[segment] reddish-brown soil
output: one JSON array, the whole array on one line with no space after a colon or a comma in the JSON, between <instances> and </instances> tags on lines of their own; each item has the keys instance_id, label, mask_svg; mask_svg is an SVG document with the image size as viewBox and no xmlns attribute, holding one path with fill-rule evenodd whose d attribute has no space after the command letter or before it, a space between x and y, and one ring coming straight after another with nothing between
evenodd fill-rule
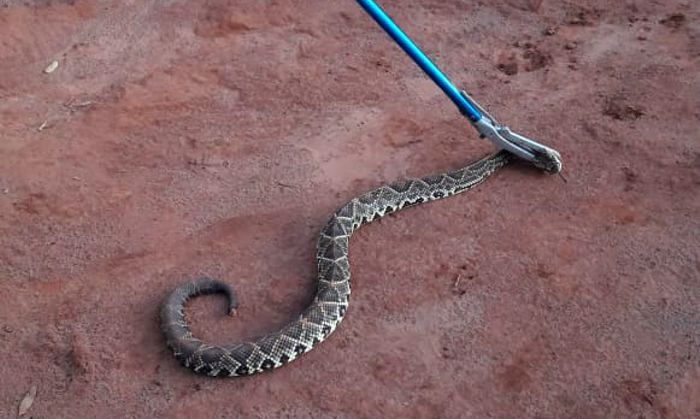
<instances>
[{"instance_id":1,"label":"reddish-brown soil","mask_svg":"<svg viewBox=\"0 0 700 419\"><path fill-rule=\"evenodd\" d=\"M0 418L15 418L20 400L34 384L39 390L26 418L116 417L215 418L233 417L602 418L700 418L700 3L696 1L387 0L380 3L453 78L511 126L562 151L566 181L516 164L468 194L403 212L362 229L351 241L355 296L341 328L315 350L280 370L244 379L213 379L197 376L179 366L164 345L157 318L159 301L178 282L205 274L231 281L243 301L237 319L225 318L222 298L199 298L187 310L199 335L221 343L254 336L283 325L308 304L314 289L314 246L318 231L332 211L353 196L383 183L458 167L494 149L478 137L452 105L353 1L291 0L175 0L171 1L101 0L3 0L0 11ZM48 75L43 70L55 59L60 66Z\"/></svg>"}]
</instances>

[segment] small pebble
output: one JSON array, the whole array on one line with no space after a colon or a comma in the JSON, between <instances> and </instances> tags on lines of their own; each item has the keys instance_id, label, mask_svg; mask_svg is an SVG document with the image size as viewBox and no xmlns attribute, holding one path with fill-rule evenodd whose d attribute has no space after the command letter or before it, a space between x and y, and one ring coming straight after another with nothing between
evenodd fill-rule
<instances>
[{"instance_id":1,"label":"small pebble","mask_svg":"<svg viewBox=\"0 0 700 419\"><path fill-rule=\"evenodd\" d=\"M58 68L59 64L60 63L56 60L53 60L44 70L43 69L44 73L48 74L52 73Z\"/></svg>"},{"instance_id":2,"label":"small pebble","mask_svg":"<svg viewBox=\"0 0 700 419\"><path fill-rule=\"evenodd\" d=\"M29 410L34 402L37 394L37 385L32 385L30 389L26 394L20 403L18 410L18 416L22 416L26 414Z\"/></svg>"}]
</instances>

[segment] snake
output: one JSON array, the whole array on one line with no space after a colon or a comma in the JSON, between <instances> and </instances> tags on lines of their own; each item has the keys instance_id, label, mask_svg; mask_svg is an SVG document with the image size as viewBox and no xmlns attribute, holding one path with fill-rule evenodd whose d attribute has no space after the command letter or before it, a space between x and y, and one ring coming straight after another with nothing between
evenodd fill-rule
<instances>
[{"instance_id":1,"label":"snake","mask_svg":"<svg viewBox=\"0 0 700 419\"><path fill-rule=\"evenodd\" d=\"M312 301L295 319L279 330L253 340L226 345L216 345L204 342L193 335L185 317L185 305L191 298L209 294L223 294L228 300L228 314L234 315L239 304L231 286L224 282L206 277L184 282L167 295L160 308L161 328L168 346L182 365L198 374L216 377L248 376L283 366L309 351L335 331L347 313L351 291L351 276L349 258L349 239L361 226L406 208L432 201L443 199L468 190L481 183L494 173L518 157L502 149L460 169L437 175L405 180L385 185L354 198L335 211L322 229L317 242L316 257L318 273L316 291ZM562 167L561 158L556 151L550 149L537 155L532 164L546 173L559 173Z\"/></svg>"}]
</instances>

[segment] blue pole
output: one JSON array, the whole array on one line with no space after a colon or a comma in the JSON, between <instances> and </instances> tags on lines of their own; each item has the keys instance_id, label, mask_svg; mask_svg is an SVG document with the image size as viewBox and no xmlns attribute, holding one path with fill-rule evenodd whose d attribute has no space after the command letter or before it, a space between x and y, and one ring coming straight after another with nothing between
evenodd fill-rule
<instances>
[{"instance_id":1,"label":"blue pole","mask_svg":"<svg viewBox=\"0 0 700 419\"><path fill-rule=\"evenodd\" d=\"M443 91L459 109L462 113L468 117L471 121L476 122L482 118L482 114L475 107L471 105L440 69L435 65L385 12L381 8L374 0L357 0L367 13L371 15L374 19L415 62Z\"/></svg>"}]
</instances>

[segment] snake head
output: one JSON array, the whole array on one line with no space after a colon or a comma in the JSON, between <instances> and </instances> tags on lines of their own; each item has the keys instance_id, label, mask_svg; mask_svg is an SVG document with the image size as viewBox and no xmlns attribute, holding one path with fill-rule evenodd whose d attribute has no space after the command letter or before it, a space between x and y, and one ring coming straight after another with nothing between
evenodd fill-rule
<instances>
[{"instance_id":1,"label":"snake head","mask_svg":"<svg viewBox=\"0 0 700 419\"><path fill-rule=\"evenodd\" d=\"M530 162L536 167L550 174L558 174L562 169L562 160L560 154L555 150L509 129L507 126L501 125L496 122L490 117L486 116L482 116L479 120L472 122L482 138L488 139L500 148L508 151L520 158Z\"/></svg>"},{"instance_id":2,"label":"snake head","mask_svg":"<svg viewBox=\"0 0 700 419\"><path fill-rule=\"evenodd\" d=\"M544 171L549 174L557 174L561 172L563 165L561 155L556 150L543 146L543 147L532 151L536 158L531 163L536 167Z\"/></svg>"}]
</instances>

